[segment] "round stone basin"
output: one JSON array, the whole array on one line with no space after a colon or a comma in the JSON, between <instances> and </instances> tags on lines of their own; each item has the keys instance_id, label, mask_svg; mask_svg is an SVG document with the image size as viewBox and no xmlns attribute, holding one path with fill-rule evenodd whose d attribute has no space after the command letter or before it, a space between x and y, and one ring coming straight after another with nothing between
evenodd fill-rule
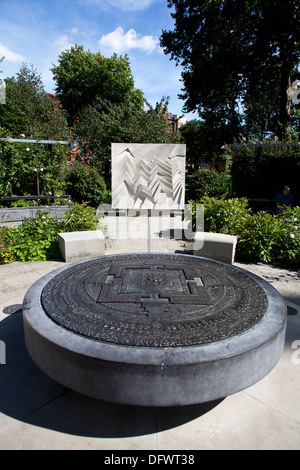
<instances>
[{"instance_id":1,"label":"round stone basin","mask_svg":"<svg viewBox=\"0 0 300 470\"><path fill-rule=\"evenodd\" d=\"M176 254L137 253L106 256L66 265L40 279L28 291L24 299L23 315L26 346L34 362L49 376L66 387L94 398L119 403L144 406L172 406L196 404L222 398L248 387L261 379L270 372L280 359L284 345L286 325L286 305L280 294L266 281L237 267L205 258Z\"/></svg>"}]
</instances>

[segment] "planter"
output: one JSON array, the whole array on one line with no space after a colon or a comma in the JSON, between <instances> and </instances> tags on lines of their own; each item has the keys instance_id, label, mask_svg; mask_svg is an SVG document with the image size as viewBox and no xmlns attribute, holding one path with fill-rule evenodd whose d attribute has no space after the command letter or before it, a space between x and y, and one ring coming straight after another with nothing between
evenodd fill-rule
<instances>
[{"instance_id":1,"label":"planter","mask_svg":"<svg viewBox=\"0 0 300 470\"><path fill-rule=\"evenodd\" d=\"M63 218L64 214L71 208L67 205L63 206L46 206L28 207L6 208L0 208L0 221L7 222L16 222L21 221L25 218L31 218L35 217L38 211L44 211L48 210L53 217Z\"/></svg>"}]
</instances>

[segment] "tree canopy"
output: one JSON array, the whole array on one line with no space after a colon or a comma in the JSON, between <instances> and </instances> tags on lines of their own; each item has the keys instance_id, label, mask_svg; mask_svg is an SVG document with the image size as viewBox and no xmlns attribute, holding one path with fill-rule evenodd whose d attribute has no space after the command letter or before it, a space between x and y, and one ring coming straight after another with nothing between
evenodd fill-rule
<instances>
[{"instance_id":1,"label":"tree canopy","mask_svg":"<svg viewBox=\"0 0 300 470\"><path fill-rule=\"evenodd\" d=\"M61 102L64 109L68 112L70 119L70 124L74 124L74 120L78 119L80 112L87 106L99 106L102 102L118 104L130 101L140 108L143 104L143 94L141 90L135 89L133 76L130 67L128 55L118 57L116 53L109 58L104 57L100 52L94 53L89 51L85 51L83 46L76 45L69 50L66 50L61 53L58 60L58 64L52 68L54 79L56 83L56 92Z\"/></svg>"},{"instance_id":2,"label":"tree canopy","mask_svg":"<svg viewBox=\"0 0 300 470\"><path fill-rule=\"evenodd\" d=\"M75 131L81 147L84 150L86 161L92 165L100 166L109 161L111 152L111 142L120 142L147 143L151 142L166 143L179 142L181 135L171 132L165 114L167 101L164 97L154 108L145 102L144 108L138 108L132 103L110 104L100 103L99 106L103 111L99 111L96 107L88 106L81 112L78 122L75 127Z\"/></svg>"},{"instance_id":3,"label":"tree canopy","mask_svg":"<svg viewBox=\"0 0 300 470\"><path fill-rule=\"evenodd\" d=\"M299 76L300 44L300 8L297 0L291 0L288 4L282 0L247 0L243 2L236 0L168 0L168 7L175 7L175 12L171 14L175 21L173 31L162 31L161 44L167 54L184 68L182 75L184 87L181 98L185 100L184 110L188 112L197 110L201 118L215 128L217 140L227 143L244 131L249 135L255 133L264 136L269 132L275 133L282 141L289 135L288 128L291 122L291 98L288 93L291 83Z\"/></svg>"},{"instance_id":4,"label":"tree canopy","mask_svg":"<svg viewBox=\"0 0 300 470\"><path fill-rule=\"evenodd\" d=\"M40 74L33 68L24 63L16 75L16 77L9 77L5 79L6 87L6 103L1 107L0 120L0 126L4 128L11 137L19 137L23 135L28 138L39 138L46 139L48 138L60 140L65 137L67 126L66 114L62 109L60 104L54 96L46 93L44 87Z\"/></svg>"}]
</instances>

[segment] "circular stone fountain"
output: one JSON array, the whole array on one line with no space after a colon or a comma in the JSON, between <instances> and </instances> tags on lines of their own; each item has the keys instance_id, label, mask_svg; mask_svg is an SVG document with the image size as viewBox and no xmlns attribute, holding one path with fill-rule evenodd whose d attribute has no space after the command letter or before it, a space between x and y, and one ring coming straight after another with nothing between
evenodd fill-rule
<instances>
[{"instance_id":1,"label":"circular stone fountain","mask_svg":"<svg viewBox=\"0 0 300 470\"><path fill-rule=\"evenodd\" d=\"M27 349L33 360L46 374L67 387L94 398L120 403L145 406L173 406L194 404L223 398L254 384L270 372L280 359L284 345L286 324L286 305L279 293L263 279L227 264L195 256L153 253L105 256L64 266L42 278L31 287L25 297L23 307L24 330Z\"/></svg>"}]
</instances>

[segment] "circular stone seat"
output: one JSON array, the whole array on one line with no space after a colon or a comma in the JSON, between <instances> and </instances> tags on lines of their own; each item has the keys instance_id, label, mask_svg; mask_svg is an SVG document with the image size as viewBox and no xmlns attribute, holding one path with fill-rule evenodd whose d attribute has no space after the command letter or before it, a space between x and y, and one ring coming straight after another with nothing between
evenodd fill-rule
<instances>
[{"instance_id":1,"label":"circular stone seat","mask_svg":"<svg viewBox=\"0 0 300 470\"><path fill-rule=\"evenodd\" d=\"M172 254L139 253L105 256L67 265L43 277L29 289L24 299L23 315L26 346L34 362L49 376L66 387L94 398L125 404L145 406L172 406L196 404L222 398L248 387L266 376L280 359L284 345L286 325L286 305L280 294L266 281L239 268L209 259L186 255Z\"/></svg>"}]
</instances>

